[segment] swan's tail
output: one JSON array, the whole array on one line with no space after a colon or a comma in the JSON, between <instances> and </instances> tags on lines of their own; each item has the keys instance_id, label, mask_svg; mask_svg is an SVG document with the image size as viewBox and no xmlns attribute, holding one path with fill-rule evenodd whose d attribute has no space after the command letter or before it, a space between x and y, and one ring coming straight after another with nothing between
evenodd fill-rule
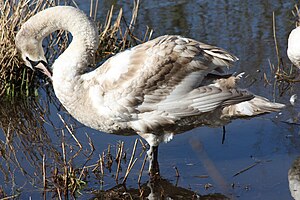
<instances>
[{"instance_id":1,"label":"swan's tail","mask_svg":"<svg viewBox=\"0 0 300 200\"><path fill-rule=\"evenodd\" d=\"M232 118L239 117L249 117L266 113L275 112L279 111L285 107L285 105L283 104L270 102L269 100L260 96L255 96L253 99L233 105L227 106L223 109L222 114L223 112L223 117L228 117Z\"/></svg>"}]
</instances>

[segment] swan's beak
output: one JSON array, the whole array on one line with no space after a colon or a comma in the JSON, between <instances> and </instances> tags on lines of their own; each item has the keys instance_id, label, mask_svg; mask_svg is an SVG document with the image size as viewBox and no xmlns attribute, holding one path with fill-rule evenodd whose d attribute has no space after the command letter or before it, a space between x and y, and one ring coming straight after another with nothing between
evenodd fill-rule
<instances>
[{"instance_id":1,"label":"swan's beak","mask_svg":"<svg viewBox=\"0 0 300 200\"><path fill-rule=\"evenodd\" d=\"M52 79L52 75L50 71L47 68L48 65L46 61L42 60L38 61L34 61L30 60L27 56L26 59L30 64L29 66L33 71L35 67L36 68L38 69L44 74L51 79Z\"/></svg>"},{"instance_id":2,"label":"swan's beak","mask_svg":"<svg viewBox=\"0 0 300 200\"><path fill-rule=\"evenodd\" d=\"M44 74L52 80L52 76L51 72L47 69L47 65L43 65L46 63L40 62L34 67L38 69Z\"/></svg>"}]
</instances>

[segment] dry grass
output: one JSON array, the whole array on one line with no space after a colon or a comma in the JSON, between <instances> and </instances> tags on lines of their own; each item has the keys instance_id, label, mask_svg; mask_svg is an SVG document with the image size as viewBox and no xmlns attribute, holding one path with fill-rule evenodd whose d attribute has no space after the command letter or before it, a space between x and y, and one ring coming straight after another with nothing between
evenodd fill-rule
<instances>
[{"instance_id":1,"label":"dry grass","mask_svg":"<svg viewBox=\"0 0 300 200\"><path fill-rule=\"evenodd\" d=\"M123 12L122 8L120 9L116 19L113 24L112 19L114 9L113 5L107 15L104 25L97 23L100 31L99 40L99 47L97 52L97 56L96 60L99 62L104 58L112 54L114 54L127 48L137 44L142 43L150 39L152 35L152 30L148 28L142 39L140 39L134 35L134 28L136 20L138 15L139 1L136 1L132 13L132 17L129 24L124 20L123 16Z\"/></svg>"},{"instance_id":2,"label":"dry grass","mask_svg":"<svg viewBox=\"0 0 300 200\"><path fill-rule=\"evenodd\" d=\"M20 96L20 94L24 94L28 95L34 91L33 73L25 67L24 68L23 62L20 58L16 49L15 44L15 37L16 31L20 29L21 25L29 18L36 13L48 7L55 5L55 3L48 3L46 0L44 1L12 0L8 0L1 3L0 8L0 96L5 95L11 97Z\"/></svg>"},{"instance_id":3,"label":"dry grass","mask_svg":"<svg viewBox=\"0 0 300 200\"><path fill-rule=\"evenodd\" d=\"M0 3L0 61L0 96L4 96L12 97L24 95L28 96L34 92L38 86L36 77L31 70L27 69L19 56L14 43L16 32L26 20L36 13L48 7L51 7L59 4L59 1L41 0L9 0L4 3ZM132 17L129 24L127 24L123 17L123 12L121 8L114 23L112 20L114 15L114 7L112 6L107 15L104 25L96 21L100 31L99 36L100 40L100 44L96 55L96 59L94 63L98 63L110 55L130 47L134 44L141 43L151 38L152 30L148 29L142 39L139 39L133 35L134 27L137 17L139 2L140 1L136 0L134 6L132 13ZM68 33L61 31L52 34L47 38L48 44L46 48L46 56L49 62L52 63L62 51L66 49L69 43ZM90 17L95 20L96 20L98 5L98 1L91 0L90 13ZM76 4L73 0L71 5L76 6Z\"/></svg>"}]
</instances>

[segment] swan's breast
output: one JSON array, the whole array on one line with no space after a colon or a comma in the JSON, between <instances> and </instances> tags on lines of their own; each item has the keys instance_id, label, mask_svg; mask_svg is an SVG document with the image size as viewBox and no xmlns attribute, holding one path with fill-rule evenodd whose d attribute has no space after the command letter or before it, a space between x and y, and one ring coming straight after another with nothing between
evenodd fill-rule
<instances>
[{"instance_id":1,"label":"swan's breast","mask_svg":"<svg viewBox=\"0 0 300 200\"><path fill-rule=\"evenodd\" d=\"M300 47L299 43L300 39L300 27L298 27L293 30L292 31L289 36L288 41L288 45L287 54L289 58L292 62L294 64L297 66L299 66L300 62Z\"/></svg>"},{"instance_id":2,"label":"swan's breast","mask_svg":"<svg viewBox=\"0 0 300 200\"><path fill-rule=\"evenodd\" d=\"M105 105L104 98L104 93L99 85L95 85L90 87L89 90L88 96L91 102L90 103L93 108L94 112L98 113L97 114L97 115L106 117L107 118L112 117L110 116L111 110Z\"/></svg>"}]
</instances>

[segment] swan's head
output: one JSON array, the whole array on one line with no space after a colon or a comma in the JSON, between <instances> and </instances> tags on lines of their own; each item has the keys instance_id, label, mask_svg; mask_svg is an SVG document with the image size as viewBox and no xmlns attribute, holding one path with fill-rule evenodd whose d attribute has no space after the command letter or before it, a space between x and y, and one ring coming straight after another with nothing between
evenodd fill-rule
<instances>
[{"instance_id":1,"label":"swan's head","mask_svg":"<svg viewBox=\"0 0 300 200\"><path fill-rule=\"evenodd\" d=\"M21 54L22 58L25 63L26 66L34 70L36 68L40 69L44 73L48 76L50 75L46 67L47 65L47 61L44 55L44 51L42 45L42 40L40 39L27 28L23 25L19 32L17 34L15 39L15 43L18 50Z\"/></svg>"}]
</instances>

